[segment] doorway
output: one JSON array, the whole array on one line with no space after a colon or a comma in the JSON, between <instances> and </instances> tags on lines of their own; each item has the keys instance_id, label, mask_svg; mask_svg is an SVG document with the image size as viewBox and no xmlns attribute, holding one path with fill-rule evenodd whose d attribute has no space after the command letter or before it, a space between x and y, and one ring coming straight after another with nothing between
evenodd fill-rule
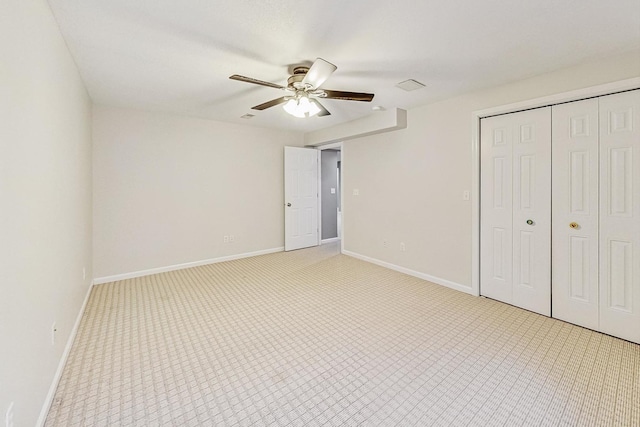
<instances>
[{"instance_id":1,"label":"doorway","mask_svg":"<svg viewBox=\"0 0 640 427\"><path fill-rule=\"evenodd\" d=\"M320 221L321 243L327 243L340 241L342 237L342 187L341 183L342 179L342 143L322 147L318 147L321 151L319 192L320 194Z\"/></svg>"}]
</instances>

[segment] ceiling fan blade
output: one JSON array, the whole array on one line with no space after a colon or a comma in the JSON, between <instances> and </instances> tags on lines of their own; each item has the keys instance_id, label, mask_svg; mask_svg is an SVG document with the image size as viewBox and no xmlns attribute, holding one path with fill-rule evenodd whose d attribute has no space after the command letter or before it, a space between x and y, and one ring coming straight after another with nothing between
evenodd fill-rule
<instances>
[{"instance_id":1,"label":"ceiling fan blade","mask_svg":"<svg viewBox=\"0 0 640 427\"><path fill-rule=\"evenodd\" d=\"M320 112L316 114L318 115L316 116L324 116L331 115L331 114L318 100L314 99L310 99L310 101L314 103L320 108Z\"/></svg>"},{"instance_id":2,"label":"ceiling fan blade","mask_svg":"<svg viewBox=\"0 0 640 427\"><path fill-rule=\"evenodd\" d=\"M315 89L319 88L331 75L337 68L336 66L321 58L317 58L308 71L302 81L302 84L310 86Z\"/></svg>"},{"instance_id":3,"label":"ceiling fan blade","mask_svg":"<svg viewBox=\"0 0 640 427\"><path fill-rule=\"evenodd\" d=\"M255 110L263 110L283 103L289 100L285 97L281 97L264 103L253 107L250 107Z\"/></svg>"},{"instance_id":4,"label":"ceiling fan blade","mask_svg":"<svg viewBox=\"0 0 640 427\"><path fill-rule=\"evenodd\" d=\"M249 83L265 86L274 88L279 89L285 89L285 87L280 85L248 77L235 74L229 77L230 79Z\"/></svg>"},{"instance_id":5,"label":"ceiling fan blade","mask_svg":"<svg viewBox=\"0 0 640 427\"><path fill-rule=\"evenodd\" d=\"M367 93L353 92L340 91L328 90L323 90L326 95L325 98L330 99L348 100L353 101L371 102L374 97L374 94Z\"/></svg>"}]
</instances>

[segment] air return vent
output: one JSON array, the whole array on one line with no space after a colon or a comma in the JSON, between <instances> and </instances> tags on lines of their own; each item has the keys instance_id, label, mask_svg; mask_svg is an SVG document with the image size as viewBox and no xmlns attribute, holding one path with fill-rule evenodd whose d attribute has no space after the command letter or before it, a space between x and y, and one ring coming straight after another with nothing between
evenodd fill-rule
<instances>
[{"instance_id":1,"label":"air return vent","mask_svg":"<svg viewBox=\"0 0 640 427\"><path fill-rule=\"evenodd\" d=\"M406 91L412 91L426 87L425 86L425 85L413 79L409 79L404 81L397 84L395 86Z\"/></svg>"}]
</instances>

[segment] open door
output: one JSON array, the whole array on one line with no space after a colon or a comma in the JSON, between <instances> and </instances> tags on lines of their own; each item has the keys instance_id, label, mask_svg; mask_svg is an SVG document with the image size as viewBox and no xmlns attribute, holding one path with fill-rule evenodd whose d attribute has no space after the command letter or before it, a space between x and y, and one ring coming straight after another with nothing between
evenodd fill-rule
<instances>
[{"instance_id":1,"label":"open door","mask_svg":"<svg viewBox=\"0 0 640 427\"><path fill-rule=\"evenodd\" d=\"M318 220L318 176L319 150L306 148L292 147L285 147L284 167L285 177L284 191L285 195L285 251L286 251L319 245Z\"/></svg>"}]
</instances>

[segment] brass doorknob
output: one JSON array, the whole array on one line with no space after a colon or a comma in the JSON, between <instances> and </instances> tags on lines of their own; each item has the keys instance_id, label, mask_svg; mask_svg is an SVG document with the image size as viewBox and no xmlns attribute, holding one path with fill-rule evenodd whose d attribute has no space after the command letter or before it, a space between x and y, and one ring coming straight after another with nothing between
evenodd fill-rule
<instances>
[{"instance_id":1,"label":"brass doorknob","mask_svg":"<svg viewBox=\"0 0 640 427\"><path fill-rule=\"evenodd\" d=\"M287 205L287 207L291 207L291 203L287 203L286 207Z\"/></svg>"},{"instance_id":2,"label":"brass doorknob","mask_svg":"<svg viewBox=\"0 0 640 427\"><path fill-rule=\"evenodd\" d=\"M571 222L569 225L569 227L573 229L577 229L579 228L579 224L575 222Z\"/></svg>"},{"instance_id":3,"label":"brass doorknob","mask_svg":"<svg viewBox=\"0 0 640 427\"><path fill-rule=\"evenodd\" d=\"M530 219L525 222L529 225L533 225L534 223L534 221Z\"/></svg>"}]
</instances>

